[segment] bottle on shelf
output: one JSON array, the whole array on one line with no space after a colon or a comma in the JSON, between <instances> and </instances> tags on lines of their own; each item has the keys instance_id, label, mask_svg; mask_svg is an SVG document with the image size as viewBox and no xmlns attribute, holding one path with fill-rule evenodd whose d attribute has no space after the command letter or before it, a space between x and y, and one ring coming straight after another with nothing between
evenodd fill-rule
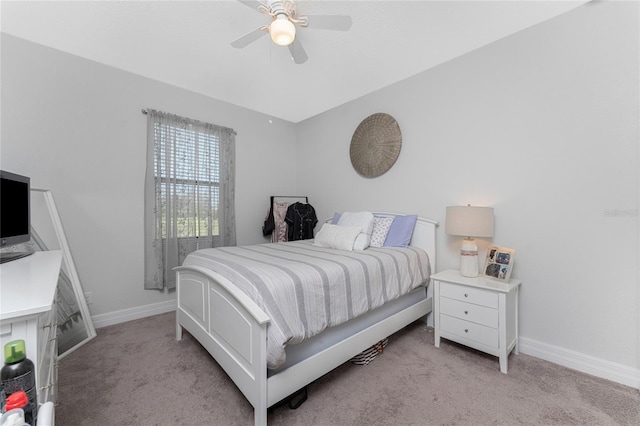
<instances>
[{"instance_id":1,"label":"bottle on shelf","mask_svg":"<svg viewBox=\"0 0 640 426\"><path fill-rule=\"evenodd\" d=\"M34 366L33 362L26 357L25 340L14 340L6 344L4 348L4 360L5 364L0 371L0 378L2 385L2 389L8 401L10 396L19 391L23 391L26 395L31 406L34 407L33 413L34 421L37 414L37 393ZM9 411L6 407L4 411Z\"/></svg>"}]
</instances>

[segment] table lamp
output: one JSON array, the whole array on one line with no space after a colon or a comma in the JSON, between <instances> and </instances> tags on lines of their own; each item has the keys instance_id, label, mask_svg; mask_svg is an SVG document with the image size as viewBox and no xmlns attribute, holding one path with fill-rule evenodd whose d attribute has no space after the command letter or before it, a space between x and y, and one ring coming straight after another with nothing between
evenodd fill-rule
<instances>
[{"instance_id":1,"label":"table lamp","mask_svg":"<svg viewBox=\"0 0 640 426\"><path fill-rule=\"evenodd\" d=\"M479 273L478 250L476 243L473 237L493 237L494 225L494 219L493 208L489 207L469 206L451 206L446 208L446 219L445 230L446 234L465 237L462 244L460 254L460 275L467 277L477 277Z\"/></svg>"}]
</instances>

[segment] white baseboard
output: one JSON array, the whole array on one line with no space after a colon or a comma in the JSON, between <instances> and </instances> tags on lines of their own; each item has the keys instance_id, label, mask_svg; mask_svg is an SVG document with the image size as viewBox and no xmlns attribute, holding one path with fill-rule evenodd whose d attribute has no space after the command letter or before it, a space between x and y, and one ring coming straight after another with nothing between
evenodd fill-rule
<instances>
[{"instance_id":1,"label":"white baseboard","mask_svg":"<svg viewBox=\"0 0 640 426\"><path fill-rule=\"evenodd\" d=\"M176 300L174 299L163 302L126 309L98 315L92 316L93 323L95 328L99 328L134 320L165 313L176 310Z\"/></svg>"},{"instance_id":2,"label":"white baseboard","mask_svg":"<svg viewBox=\"0 0 640 426\"><path fill-rule=\"evenodd\" d=\"M620 364L604 360L560 347L551 345L538 341L520 336L519 341L519 352L539 358L579 371L635 388L640 390L640 370Z\"/></svg>"},{"instance_id":3,"label":"white baseboard","mask_svg":"<svg viewBox=\"0 0 640 426\"><path fill-rule=\"evenodd\" d=\"M640 370L580 353L560 347L547 344L530 338L519 337L519 352L532 356L579 371L635 388L640 390ZM94 327L99 328L173 311L176 309L176 300L171 300L163 302L92 316ZM432 315L428 316L427 320L432 319Z\"/></svg>"}]
</instances>

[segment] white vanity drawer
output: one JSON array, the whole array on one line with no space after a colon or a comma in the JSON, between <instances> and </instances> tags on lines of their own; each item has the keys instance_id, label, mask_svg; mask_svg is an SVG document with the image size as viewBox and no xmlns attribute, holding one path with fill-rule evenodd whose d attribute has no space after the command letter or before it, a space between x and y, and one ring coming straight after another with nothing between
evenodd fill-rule
<instances>
[{"instance_id":1,"label":"white vanity drawer","mask_svg":"<svg viewBox=\"0 0 640 426\"><path fill-rule=\"evenodd\" d=\"M496 292L484 290L467 286L448 283L441 283L440 292L440 296L488 307L497 309L499 305L498 295Z\"/></svg>"},{"instance_id":2,"label":"white vanity drawer","mask_svg":"<svg viewBox=\"0 0 640 426\"><path fill-rule=\"evenodd\" d=\"M492 348L498 348L498 329L485 326L456 318L446 315L440 315L440 326L442 331L473 341Z\"/></svg>"},{"instance_id":3,"label":"white vanity drawer","mask_svg":"<svg viewBox=\"0 0 640 426\"><path fill-rule=\"evenodd\" d=\"M440 313L461 319L467 321L469 321L493 328L498 328L499 320L498 310L496 309L464 302L446 297L442 297L440 300Z\"/></svg>"}]
</instances>

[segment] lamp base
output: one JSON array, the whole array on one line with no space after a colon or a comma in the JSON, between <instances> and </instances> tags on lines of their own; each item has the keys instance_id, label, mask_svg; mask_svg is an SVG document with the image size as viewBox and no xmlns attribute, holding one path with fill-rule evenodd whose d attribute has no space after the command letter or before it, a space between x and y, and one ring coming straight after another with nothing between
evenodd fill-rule
<instances>
[{"instance_id":1,"label":"lamp base","mask_svg":"<svg viewBox=\"0 0 640 426\"><path fill-rule=\"evenodd\" d=\"M461 247L460 268L460 275L467 277L474 278L479 276L478 249L474 239L469 238L465 238Z\"/></svg>"}]
</instances>

